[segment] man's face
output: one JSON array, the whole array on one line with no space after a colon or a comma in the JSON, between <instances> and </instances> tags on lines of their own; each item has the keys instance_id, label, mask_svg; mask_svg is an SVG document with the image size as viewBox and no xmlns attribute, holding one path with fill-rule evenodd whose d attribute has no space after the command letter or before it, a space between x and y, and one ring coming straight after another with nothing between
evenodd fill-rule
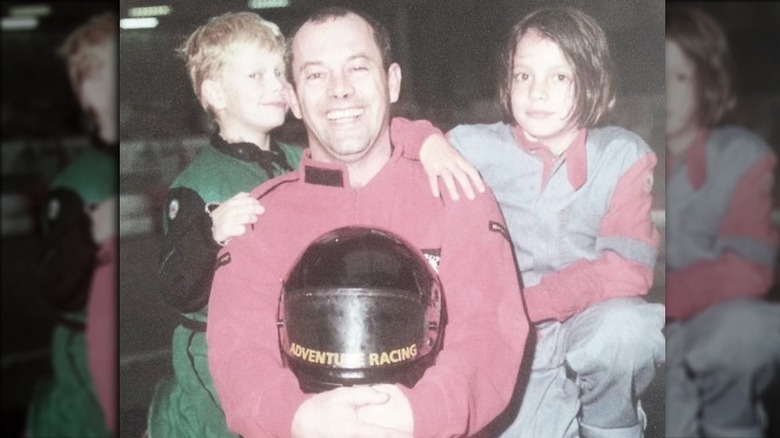
<instances>
[{"instance_id":1,"label":"man's face","mask_svg":"<svg viewBox=\"0 0 780 438\"><path fill-rule=\"evenodd\" d=\"M694 65L682 51L676 42L666 39L666 46L666 133L667 139L673 139L694 132L698 129L696 105L696 92L695 69Z\"/></svg>"},{"instance_id":2,"label":"man's face","mask_svg":"<svg viewBox=\"0 0 780 438\"><path fill-rule=\"evenodd\" d=\"M77 97L84 111L94 118L98 129L98 135L104 142L113 143L118 140L118 133L116 116L117 112L116 61L116 45L112 40L105 43L88 49L89 53L83 58L85 63L81 77L77 79L76 92Z\"/></svg>"},{"instance_id":3,"label":"man's face","mask_svg":"<svg viewBox=\"0 0 780 438\"><path fill-rule=\"evenodd\" d=\"M513 76L511 88L511 105L514 119L531 140L539 141L551 147L557 139L565 137L576 129L572 120L574 104L574 70L556 43L548 39L534 29L525 33L516 45L513 60Z\"/></svg>"},{"instance_id":4,"label":"man's face","mask_svg":"<svg viewBox=\"0 0 780 438\"><path fill-rule=\"evenodd\" d=\"M351 14L319 23L308 23L301 27L294 39L293 48L292 76L295 82L295 97L291 99L291 108L295 116L303 119L309 134L309 144L315 159L327 161L354 162L364 158L373 149L390 148L388 127L390 105L398 99L401 78L400 67L393 63L386 73L370 26L358 16Z\"/></svg>"},{"instance_id":5,"label":"man's face","mask_svg":"<svg viewBox=\"0 0 780 438\"><path fill-rule=\"evenodd\" d=\"M258 132L265 133L283 124L288 107L283 91L287 85L283 57L282 53L269 51L254 44L241 43L232 48L222 69L212 81L216 89L214 94L208 94L210 103L217 112L222 134L231 137L252 139Z\"/></svg>"}]
</instances>

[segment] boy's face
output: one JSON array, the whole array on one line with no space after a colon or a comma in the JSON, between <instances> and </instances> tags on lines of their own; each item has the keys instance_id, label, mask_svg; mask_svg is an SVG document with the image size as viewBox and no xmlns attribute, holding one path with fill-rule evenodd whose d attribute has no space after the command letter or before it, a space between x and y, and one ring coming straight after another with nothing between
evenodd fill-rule
<instances>
[{"instance_id":1,"label":"boy's face","mask_svg":"<svg viewBox=\"0 0 780 438\"><path fill-rule=\"evenodd\" d=\"M667 139L673 139L694 132L698 129L696 102L695 66L682 51L677 43L667 39L666 44L666 133Z\"/></svg>"},{"instance_id":2,"label":"boy's face","mask_svg":"<svg viewBox=\"0 0 780 438\"><path fill-rule=\"evenodd\" d=\"M288 107L284 93L287 86L283 56L281 52L272 52L252 44L239 43L228 52L226 62L213 79L216 90L207 98L217 114L218 121L223 135L238 138L254 138L258 132L266 133L283 124Z\"/></svg>"},{"instance_id":3,"label":"boy's face","mask_svg":"<svg viewBox=\"0 0 780 438\"><path fill-rule=\"evenodd\" d=\"M575 98L574 70L556 43L551 41L535 30L531 29L523 35L516 45L513 58L513 76L510 95L513 118L531 140L541 142L550 147L577 131L572 119Z\"/></svg>"},{"instance_id":4,"label":"boy's face","mask_svg":"<svg viewBox=\"0 0 780 438\"><path fill-rule=\"evenodd\" d=\"M116 142L118 137L116 116L117 112L116 61L116 44L109 41L100 45L89 47L87 52L79 61L84 63L75 91L83 110L93 118L97 125L98 135L103 141L110 143Z\"/></svg>"},{"instance_id":5,"label":"boy's face","mask_svg":"<svg viewBox=\"0 0 780 438\"><path fill-rule=\"evenodd\" d=\"M332 160L344 162L353 162L364 159L379 144L389 146L388 126L391 103L397 100L400 89L401 74L399 65L393 64L385 72L380 51L374 39L372 30L366 22L357 16L352 14L320 23L308 23L302 26L294 38L292 72L296 84L295 97L291 103L294 116L303 119L308 131L309 145L320 160Z\"/></svg>"}]
</instances>

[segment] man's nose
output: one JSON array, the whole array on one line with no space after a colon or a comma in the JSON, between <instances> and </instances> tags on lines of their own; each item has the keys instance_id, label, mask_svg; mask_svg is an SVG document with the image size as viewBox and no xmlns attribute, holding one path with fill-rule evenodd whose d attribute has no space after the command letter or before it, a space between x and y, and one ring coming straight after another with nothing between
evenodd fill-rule
<instances>
[{"instance_id":1,"label":"man's nose","mask_svg":"<svg viewBox=\"0 0 780 438\"><path fill-rule=\"evenodd\" d=\"M351 96L354 90L352 85L349 79L345 74L341 73L336 73L331 76L329 82L329 96L337 98L345 98Z\"/></svg>"}]
</instances>

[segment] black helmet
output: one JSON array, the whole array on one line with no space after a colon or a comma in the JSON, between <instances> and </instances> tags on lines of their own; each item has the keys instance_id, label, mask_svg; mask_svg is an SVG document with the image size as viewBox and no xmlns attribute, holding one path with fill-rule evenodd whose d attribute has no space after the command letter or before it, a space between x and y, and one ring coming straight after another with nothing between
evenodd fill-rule
<instances>
[{"instance_id":1,"label":"black helmet","mask_svg":"<svg viewBox=\"0 0 780 438\"><path fill-rule=\"evenodd\" d=\"M411 388L434 361L441 347L446 316L441 285L436 274L420 252L399 237L386 231L361 227L344 227L330 232L315 240L302 254L291 270L283 286L279 306L278 320L280 349L285 363L295 374L303 392L319 392L341 386L383 383L400 383Z\"/></svg>"}]
</instances>

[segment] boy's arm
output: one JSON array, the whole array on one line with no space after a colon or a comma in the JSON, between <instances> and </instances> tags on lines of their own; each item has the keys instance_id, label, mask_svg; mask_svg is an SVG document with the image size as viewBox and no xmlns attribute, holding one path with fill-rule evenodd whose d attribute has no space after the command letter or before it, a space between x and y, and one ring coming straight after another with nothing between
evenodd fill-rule
<instances>
[{"instance_id":1,"label":"boy's arm","mask_svg":"<svg viewBox=\"0 0 780 438\"><path fill-rule=\"evenodd\" d=\"M531 320L536 322L548 319L563 321L593 304L610 298L646 295L652 285L654 264L657 256L660 238L651 218L652 197L651 193L653 173L656 163L655 155L650 153L638 160L619 180L600 228L595 244L601 255L595 260L580 260L559 271L545 275L539 284L526 288L526 302Z\"/></svg>"},{"instance_id":2,"label":"boy's arm","mask_svg":"<svg viewBox=\"0 0 780 438\"><path fill-rule=\"evenodd\" d=\"M169 190L166 201L165 219L167 223L167 231L164 237L162 255L158 273L159 290L167 302L183 313L193 312L201 309L207 304L212 281L216 258L220 245L215 242L212 233L212 222L204 201L194 190L182 186Z\"/></svg>"},{"instance_id":3,"label":"boy's arm","mask_svg":"<svg viewBox=\"0 0 780 438\"><path fill-rule=\"evenodd\" d=\"M476 168L464 158L460 154L451 144L439 129L426 120L419 120L413 121L399 117L394 117L391 122L391 138L395 144L402 148L404 156L420 161L428 176L432 192L435 197L440 197L440 191L438 178L441 177L449 193L452 200L458 200L459 196L455 181L457 181L467 198L471 200L475 198L474 187L480 192L484 192L484 184Z\"/></svg>"},{"instance_id":4,"label":"boy's arm","mask_svg":"<svg viewBox=\"0 0 780 438\"><path fill-rule=\"evenodd\" d=\"M92 223L84 201L75 191L65 188L56 188L48 193L46 199L40 254L37 269L37 289L48 302L55 308L62 311L73 311L83 309L87 301L90 282L96 259L97 247L92 235Z\"/></svg>"},{"instance_id":5,"label":"boy's arm","mask_svg":"<svg viewBox=\"0 0 780 438\"><path fill-rule=\"evenodd\" d=\"M771 221L773 175L776 162L774 155L768 155L751 167L740 180L732 197L727 213L722 222L716 244L723 251L719 257L713 260L704 260L679 270L667 273L667 317L671 319L684 320L715 304L729 299L759 297L768 293L773 282L773 270L778 239L778 233Z\"/></svg>"}]
</instances>

